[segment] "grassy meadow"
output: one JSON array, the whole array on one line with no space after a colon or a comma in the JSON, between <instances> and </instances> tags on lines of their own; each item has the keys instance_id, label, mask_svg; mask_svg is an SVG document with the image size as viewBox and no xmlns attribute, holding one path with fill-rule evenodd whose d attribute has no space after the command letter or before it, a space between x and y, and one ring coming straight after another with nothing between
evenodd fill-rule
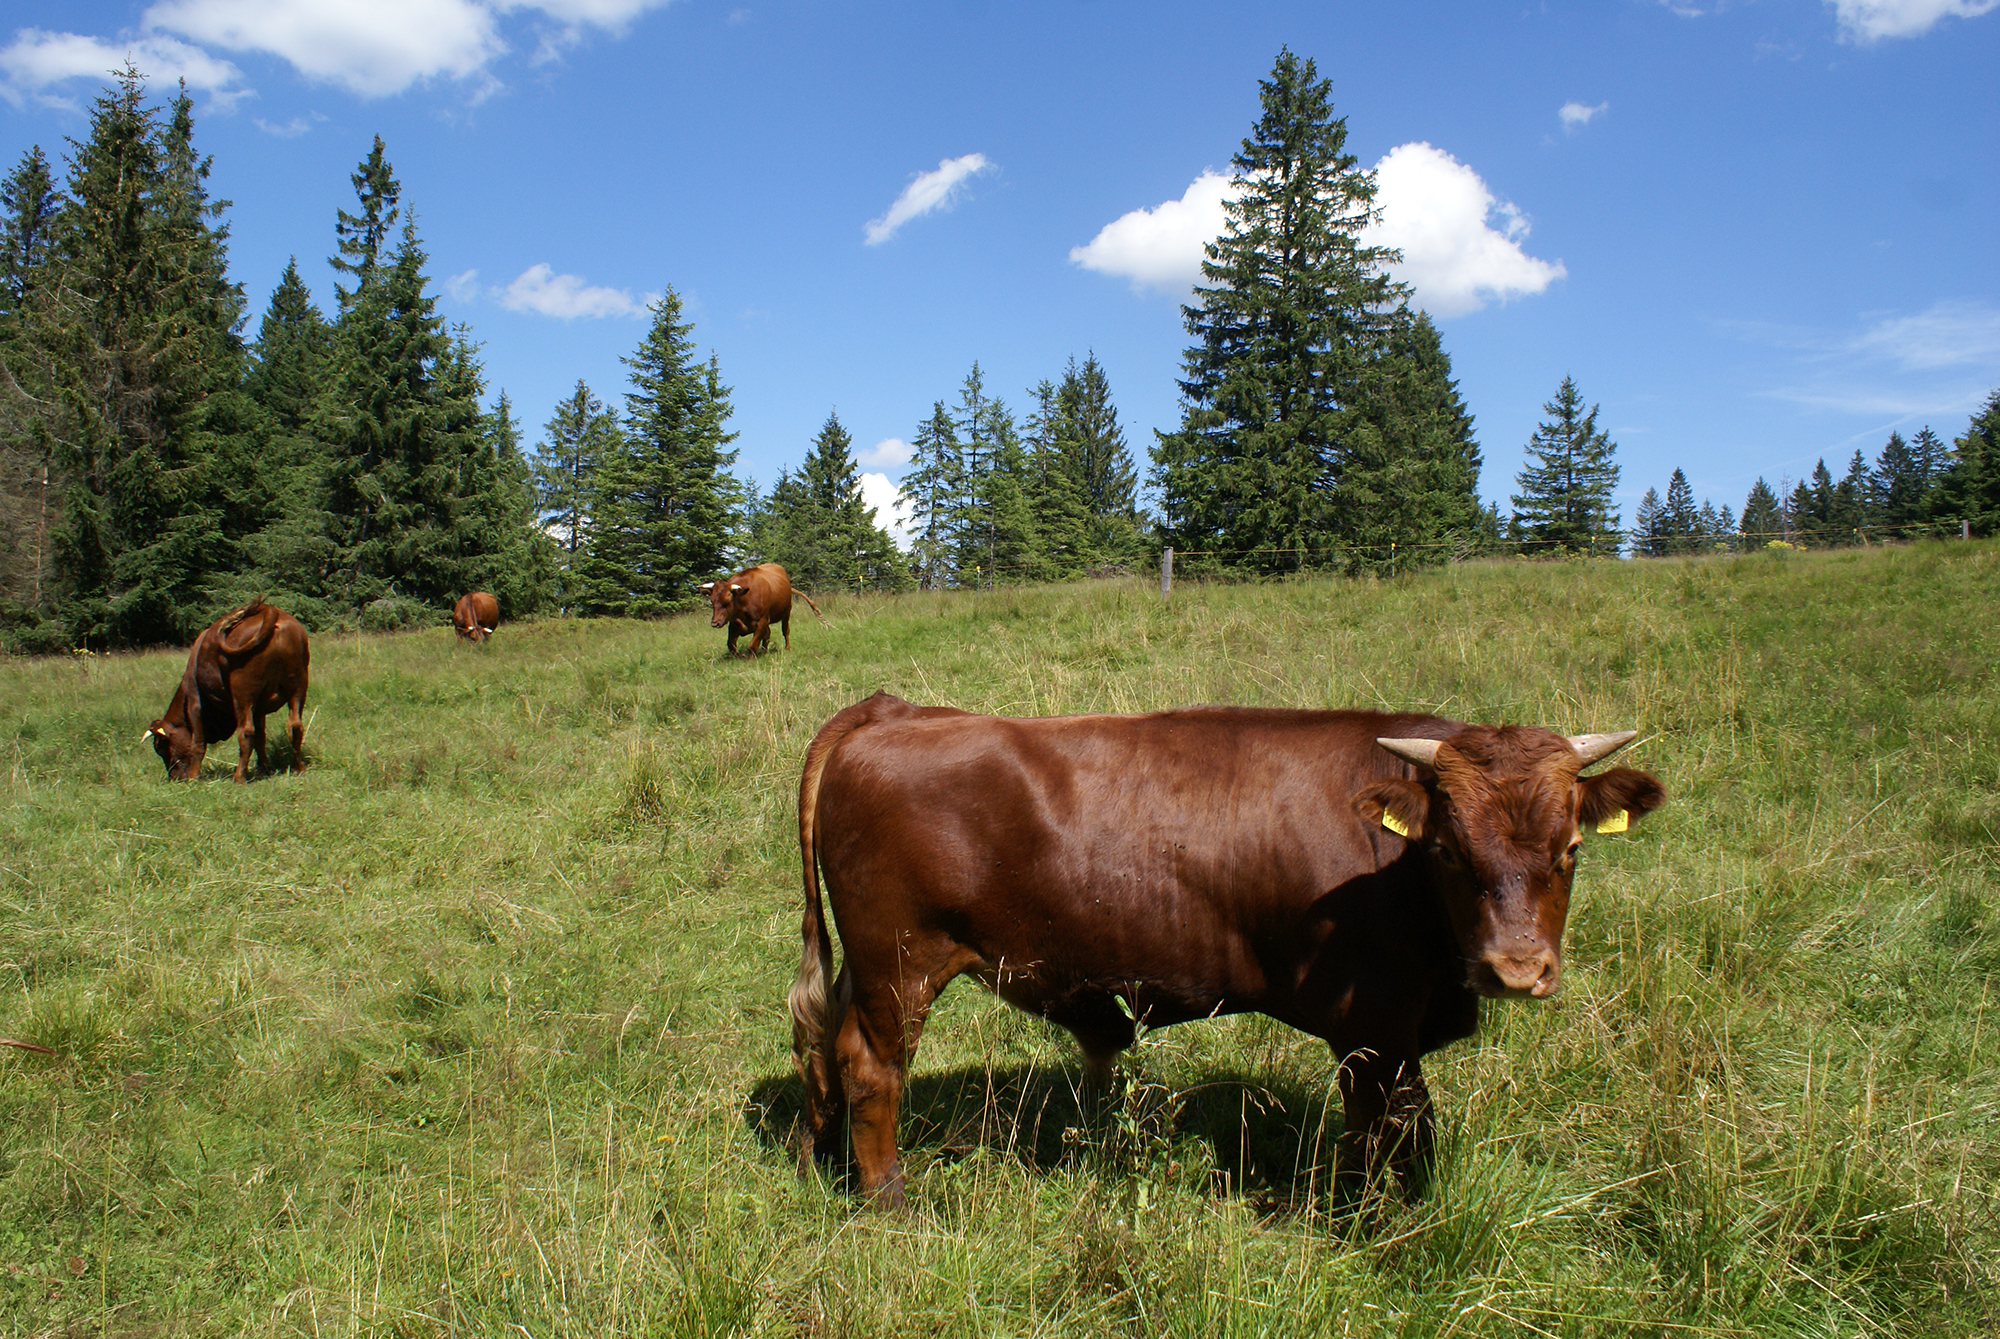
<instances>
[{"instance_id":1,"label":"grassy meadow","mask_svg":"<svg viewBox=\"0 0 2000 1339\"><path fill-rule=\"evenodd\" d=\"M1993 1335L2000 1315L2000 546L1961 544L1641 563L1464 565L1388 581L1179 587L1164 605L1148 580L957 594L821 597L827 626L800 611L789 652L732 663L706 620L509 624L481 649L440 630L316 639L304 774L229 785L235 743L212 750L201 783L172 785L140 733L172 693L180 652L0 663L0 1034L57 1052L0 1049L0 1335L1033 1336ZM1427 1196L1338 1215L1324 1181L1338 1110L1325 1046L1257 1017L1192 1024L1144 1036L1108 1112L1079 1117L1070 1039L961 982L932 1015L904 1111L912 1211L878 1216L795 1170L786 993L799 956L795 784L804 747L825 716L876 689L1003 714L1133 711L1199 702L1420 709L1576 731L1642 728L1629 757L1667 782L1670 804L1631 833L1588 843L1556 1001L1487 1003L1481 1035L1429 1058L1443 1147Z\"/></svg>"}]
</instances>

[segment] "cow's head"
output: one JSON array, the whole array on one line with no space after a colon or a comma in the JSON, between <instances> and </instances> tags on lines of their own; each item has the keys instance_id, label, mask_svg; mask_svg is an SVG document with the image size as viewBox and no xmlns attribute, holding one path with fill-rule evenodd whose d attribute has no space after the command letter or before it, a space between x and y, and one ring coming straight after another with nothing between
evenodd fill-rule
<instances>
[{"instance_id":1,"label":"cow's head","mask_svg":"<svg viewBox=\"0 0 2000 1339\"><path fill-rule=\"evenodd\" d=\"M150 740L167 769L168 777L173 780L188 780L198 777L205 755L205 744L198 740L185 722L175 722L163 718L153 721L141 741Z\"/></svg>"},{"instance_id":2,"label":"cow's head","mask_svg":"<svg viewBox=\"0 0 2000 1339\"><path fill-rule=\"evenodd\" d=\"M730 581L716 581L702 584L699 588L711 600L712 628L721 628L727 626L740 607L742 596L746 589L743 585Z\"/></svg>"},{"instance_id":3,"label":"cow's head","mask_svg":"<svg viewBox=\"0 0 2000 1339\"><path fill-rule=\"evenodd\" d=\"M1587 778L1579 771L1627 744L1637 732L1566 737L1539 728L1471 726L1447 739L1379 739L1377 744L1417 767L1418 778L1382 780L1359 791L1353 805L1364 821L1381 824L1422 853L1444 898L1473 990L1491 997L1544 998L1556 991L1561 971L1560 951L1575 866L1585 832L1618 832L1665 801L1664 787L1650 774L1621 766Z\"/></svg>"}]
</instances>

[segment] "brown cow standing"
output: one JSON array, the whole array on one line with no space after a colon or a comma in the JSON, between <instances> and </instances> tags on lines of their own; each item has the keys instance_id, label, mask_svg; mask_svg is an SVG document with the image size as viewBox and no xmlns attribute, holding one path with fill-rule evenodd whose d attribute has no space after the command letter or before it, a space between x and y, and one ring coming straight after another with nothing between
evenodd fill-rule
<instances>
[{"instance_id":1,"label":"brown cow standing","mask_svg":"<svg viewBox=\"0 0 2000 1339\"><path fill-rule=\"evenodd\" d=\"M775 562L766 562L745 570L724 581L705 583L698 588L711 599L713 628L728 627L728 653L734 656L738 637L751 636L750 655L768 646L768 628L774 621L781 626L787 652L789 648L789 619L794 593L806 601L817 617L824 619L815 602L803 592L794 592L785 569Z\"/></svg>"},{"instance_id":2,"label":"brown cow standing","mask_svg":"<svg viewBox=\"0 0 2000 1339\"><path fill-rule=\"evenodd\" d=\"M458 636L482 643L498 627L499 609L497 598L488 592L476 591L462 596L456 603L452 615L453 623Z\"/></svg>"},{"instance_id":3,"label":"brown cow standing","mask_svg":"<svg viewBox=\"0 0 2000 1339\"><path fill-rule=\"evenodd\" d=\"M292 772L302 771L303 709L309 678L309 645L306 631L295 619L259 598L204 629L191 649L181 681L163 716L152 723L147 732L173 780L197 778L208 746L238 733L241 746L234 781L246 782L250 754L254 746L260 771L267 769L264 717L282 704L288 705Z\"/></svg>"},{"instance_id":4,"label":"brown cow standing","mask_svg":"<svg viewBox=\"0 0 2000 1339\"><path fill-rule=\"evenodd\" d=\"M1480 997L1543 998L1555 991L1573 868L1585 826L1614 830L1665 801L1657 778L1623 767L1581 778L1578 771L1629 742L1632 733L1567 738L1544 729L1366 712L1199 708L1144 715L1009 720L917 706L881 693L832 717L808 748L798 810L805 896L803 960L789 1001L814 1153L837 1158L845 1114L862 1191L885 1204L903 1199L895 1126L906 1072L932 1001L961 973L1075 1034L1097 1087L1136 1029L1244 1011L1262 1012L1331 1043L1347 1117L1339 1157L1348 1184L1386 1159L1411 1190L1427 1165L1432 1123L1419 1057L1476 1030ZM837 979L819 888L822 875L845 956Z\"/></svg>"}]
</instances>

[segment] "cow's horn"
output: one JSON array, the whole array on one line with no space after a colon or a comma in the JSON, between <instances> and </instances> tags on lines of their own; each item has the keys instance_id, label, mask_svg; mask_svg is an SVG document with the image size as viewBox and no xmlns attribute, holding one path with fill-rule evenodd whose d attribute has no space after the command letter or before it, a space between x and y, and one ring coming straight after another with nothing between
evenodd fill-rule
<instances>
[{"instance_id":1,"label":"cow's horn","mask_svg":"<svg viewBox=\"0 0 2000 1339\"><path fill-rule=\"evenodd\" d=\"M1425 768L1434 768L1436 755L1441 741L1424 738L1378 738L1377 744L1393 754L1409 762Z\"/></svg>"},{"instance_id":2,"label":"cow's horn","mask_svg":"<svg viewBox=\"0 0 2000 1339\"><path fill-rule=\"evenodd\" d=\"M730 587L732 592L740 592L746 588L738 584L732 583Z\"/></svg>"},{"instance_id":3,"label":"cow's horn","mask_svg":"<svg viewBox=\"0 0 2000 1339\"><path fill-rule=\"evenodd\" d=\"M1637 737L1639 731L1625 731L1621 732L1588 734L1568 737L1568 741L1579 757L1582 765L1587 766L1612 754Z\"/></svg>"},{"instance_id":4,"label":"cow's horn","mask_svg":"<svg viewBox=\"0 0 2000 1339\"><path fill-rule=\"evenodd\" d=\"M697 585L697 589L705 592L710 592L717 582L711 581Z\"/></svg>"},{"instance_id":5,"label":"cow's horn","mask_svg":"<svg viewBox=\"0 0 2000 1339\"><path fill-rule=\"evenodd\" d=\"M142 734L141 741L142 743L151 739L155 733L154 729L150 727Z\"/></svg>"}]
</instances>

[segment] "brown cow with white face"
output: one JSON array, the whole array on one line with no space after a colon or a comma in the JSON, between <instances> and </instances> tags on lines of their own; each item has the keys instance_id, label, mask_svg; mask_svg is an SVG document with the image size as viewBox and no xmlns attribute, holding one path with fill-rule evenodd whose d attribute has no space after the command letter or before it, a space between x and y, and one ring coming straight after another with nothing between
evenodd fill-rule
<instances>
[{"instance_id":1,"label":"brown cow with white face","mask_svg":"<svg viewBox=\"0 0 2000 1339\"><path fill-rule=\"evenodd\" d=\"M246 782L250 755L254 746L260 771L267 769L264 717L282 705L288 706L292 772L302 771L303 707L309 680L309 640L305 630L294 618L259 598L205 628L191 648L180 683L163 716L153 722L142 738L152 741L172 780L198 778L207 747L236 734L241 738L234 781Z\"/></svg>"},{"instance_id":2,"label":"brown cow with white face","mask_svg":"<svg viewBox=\"0 0 2000 1339\"><path fill-rule=\"evenodd\" d=\"M727 651L734 656L739 637L751 637L750 656L768 647L768 628L774 621L781 626L785 647L789 651L789 621L794 593L806 601L816 615L824 619L811 597L794 591L785 568L774 562L766 562L742 571L725 580L705 583L697 588L711 599L712 628L728 628Z\"/></svg>"},{"instance_id":3,"label":"brown cow with white face","mask_svg":"<svg viewBox=\"0 0 2000 1339\"><path fill-rule=\"evenodd\" d=\"M1428 1157L1432 1124L1420 1056L1476 1030L1480 998L1544 998L1555 990L1575 860L1583 832L1617 830L1665 801L1657 778L1625 767L1579 775L1632 738L1366 712L1199 708L1137 716L1004 719L913 705L880 693L832 718L809 747L800 790L804 956L790 997L796 1061L806 1087L812 1151L832 1159L849 1133L862 1191L884 1203L903 1198L895 1126L904 1077L934 998L959 974L1072 1031L1098 1084L1135 1034L1134 1020L1154 1027L1234 1012L1259 1011L1330 1042L1347 1117L1339 1158L1348 1183L1385 1159L1414 1189ZM845 957L837 978L820 893L822 876Z\"/></svg>"},{"instance_id":4,"label":"brown cow with white face","mask_svg":"<svg viewBox=\"0 0 2000 1339\"><path fill-rule=\"evenodd\" d=\"M455 630L460 637L482 644L498 626L499 608L497 598L488 592L476 591L462 596L455 604L452 617Z\"/></svg>"}]
</instances>

